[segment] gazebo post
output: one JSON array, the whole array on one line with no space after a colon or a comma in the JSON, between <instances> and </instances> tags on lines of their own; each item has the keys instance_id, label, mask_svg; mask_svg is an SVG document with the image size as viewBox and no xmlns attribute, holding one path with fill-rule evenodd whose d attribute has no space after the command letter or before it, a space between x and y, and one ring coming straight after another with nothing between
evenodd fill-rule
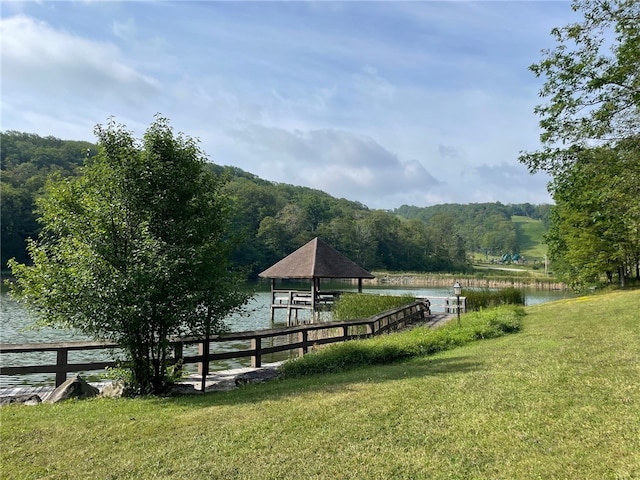
<instances>
[{"instance_id":1,"label":"gazebo post","mask_svg":"<svg viewBox=\"0 0 640 480\"><path fill-rule=\"evenodd\" d=\"M312 323L315 319L316 309L316 299L318 294L319 288L319 278L315 277L314 276L311 280L312 287L311 290L311 311Z\"/></svg>"},{"instance_id":2,"label":"gazebo post","mask_svg":"<svg viewBox=\"0 0 640 480\"><path fill-rule=\"evenodd\" d=\"M275 319L275 282L276 282L275 278L271 278L271 301L270 316L271 324L273 324Z\"/></svg>"},{"instance_id":3,"label":"gazebo post","mask_svg":"<svg viewBox=\"0 0 640 480\"><path fill-rule=\"evenodd\" d=\"M362 278L358 278L358 293L362 293L363 285L363 280Z\"/></svg>"}]
</instances>

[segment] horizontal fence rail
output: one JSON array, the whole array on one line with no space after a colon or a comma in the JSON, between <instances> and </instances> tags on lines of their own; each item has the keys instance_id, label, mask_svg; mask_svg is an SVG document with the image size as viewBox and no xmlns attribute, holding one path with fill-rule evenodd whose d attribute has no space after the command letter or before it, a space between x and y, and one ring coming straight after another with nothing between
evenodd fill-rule
<instances>
[{"instance_id":1,"label":"horizontal fence rail","mask_svg":"<svg viewBox=\"0 0 640 480\"><path fill-rule=\"evenodd\" d=\"M360 338L366 338L399 329L412 322L422 320L429 314L429 304L425 301L417 301L411 304L385 312L367 319L338 322L331 322L301 325L254 331L236 332L212 336L208 340L201 338L184 338L176 339L171 342L173 350L172 363L197 364L199 373L203 374L203 365L220 360L250 357L252 367L261 367L263 356L283 351L296 351L300 357L316 346ZM0 366L0 375L18 375L40 373L56 373L56 386L63 384L69 372L100 370L116 366L118 362L108 361L77 363L69 363L68 354L72 351L103 350L115 350L120 348L117 343L82 341L77 342L17 344L8 344L0 343L0 354L12 354L42 352L56 352L56 363L45 365L11 366ZM209 343L247 341L250 345L248 349L219 352L210 352ZM198 345L198 355L187 356L183 354L185 345ZM276 345L268 345L264 340L277 337L283 339L283 343Z\"/></svg>"},{"instance_id":2,"label":"horizontal fence rail","mask_svg":"<svg viewBox=\"0 0 640 480\"><path fill-rule=\"evenodd\" d=\"M457 296L432 296L426 297L420 296L416 296L416 298L427 302L431 309L429 310L446 313L457 313L459 308L461 313L466 313L466 297L462 296L459 297L459 304Z\"/></svg>"}]
</instances>

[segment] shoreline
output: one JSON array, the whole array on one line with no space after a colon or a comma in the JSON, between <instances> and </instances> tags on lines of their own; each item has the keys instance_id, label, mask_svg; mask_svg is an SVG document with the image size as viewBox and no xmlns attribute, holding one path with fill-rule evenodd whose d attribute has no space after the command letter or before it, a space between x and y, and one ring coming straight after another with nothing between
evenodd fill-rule
<instances>
[{"instance_id":1,"label":"shoreline","mask_svg":"<svg viewBox=\"0 0 640 480\"><path fill-rule=\"evenodd\" d=\"M528 288L540 290L559 291L568 290L568 286L562 282L552 279L510 276L506 275L493 277L477 278L471 276L447 274L438 275L428 274L411 273L403 274L399 273L373 272L376 277L375 279L367 279L363 281L363 286L404 286L427 287L450 287L456 280L460 283L462 287L473 288Z\"/></svg>"},{"instance_id":2,"label":"shoreline","mask_svg":"<svg viewBox=\"0 0 640 480\"><path fill-rule=\"evenodd\" d=\"M270 372L276 370L285 360L266 363L259 367L241 367L212 371L210 370L206 377L205 392L216 391L227 391L237 387L244 377L259 372ZM38 395L42 401L48 399L56 387L51 385L22 385L0 387L0 398L12 397L26 395ZM442 313L432 313L428 319L417 321L408 324L403 328L408 329L421 325L434 329L438 328L456 316L452 314ZM177 384L192 385L196 391L200 392L201 376L195 373L189 373ZM108 379L99 382L91 381L86 381L101 391L115 380ZM66 378L70 378L74 375L70 375Z\"/></svg>"}]
</instances>

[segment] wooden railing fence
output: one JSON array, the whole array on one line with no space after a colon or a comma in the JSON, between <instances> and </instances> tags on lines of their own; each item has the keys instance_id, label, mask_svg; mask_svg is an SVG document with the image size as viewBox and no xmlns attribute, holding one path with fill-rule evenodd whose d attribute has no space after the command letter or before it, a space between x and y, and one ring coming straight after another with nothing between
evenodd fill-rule
<instances>
[{"instance_id":1,"label":"wooden railing fence","mask_svg":"<svg viewBox=\"0 0 640 480\"><path fill-rule=\"evenodd\" d=\"M456 314L459 308L461 313L466 313L466 297L460 296L458 305L458 298L454 296L428 296L430 297L417 296L416 298L424 301L428 301L432 311Z\"/></svg>"},{"instance_id":2,"label":"wooden railing fence","mask_svg":"<svg viewBox=\"0 0 640 480\"><path fill-rule=\"evenodd\" d=\"M385 312L367 319L339 322L332 322L302 325L255 331L237 332L213 336L209 339L211 343L248 341L249 349L226 351L213 351L205 346L206 341L201 338L182 338L172 341L173 353L172 363L198 364L198 370L201 375L205 361L203 352L208 351L208 362L230 359L250 357L251 367L261 367L264 355L287 351L297 351L297 355L304 355L314 346L374 336L404 327L408 323L424 319L428 311L426 302L418 301L411 304ZM56 363L43 365L11 366L0 366L0 375L16 375L50 373L55 373L56 386L63 384L69 372L100 370L117 365L116 361L107 361L76 363L68 363L68 353L74 351L101 350L111 350L120 348L114 343L82 341L76 342L26 344L8 344L0 343L0 354L12 354L42 352L56 352ZM198 355L188 356L183 355L185 345L198 345ZM265 339L274 339L280 338L279 342L272 341L270 346Z\"/></svg>"}]
</instances>

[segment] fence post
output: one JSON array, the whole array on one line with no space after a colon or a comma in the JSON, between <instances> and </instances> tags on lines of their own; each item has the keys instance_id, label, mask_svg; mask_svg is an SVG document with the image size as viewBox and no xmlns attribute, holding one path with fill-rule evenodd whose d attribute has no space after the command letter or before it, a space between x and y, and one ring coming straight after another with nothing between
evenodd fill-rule
<instances>
[{"instance_id":1,"label":"fence post","mask_svg":"<svg viewBox=\"0 0 640 480\"><path fill-rule=\"evenodd\" d=\"M178 375L182 373L184 368L184 364L182 364L183 356L183 342L175 342L173 345L173 364L175 368L174 374Z\"/></svg>"},{"instance_id":2,"label":"fence post","mask_svg":"<svg viewBox=\"0 0 640 480\"><path fill-rule=\"evenodd\" d=\"M174 362L177 363L183 359L183 343L181 342L176 342L173 344L174 350Z\"/></svg>"},{"instance_id":3,"label":"fence post","mask_svg":"<svg viewBox=\"0 0 640 480\"><path fill-rule=\"evenodd\" d=\"M68 350L65 348L61 348L57 350L56 378L56 387L60 386L66 381L66 377L68 361Z\"/></svg>"},{"instance_id":4,"label":"fence post","mask_svg":"<svg viewBox=\"0 0 640 480\"><path fill-rule=\"evenodd\" d=\"M372 336L374 332L374 327L373 322L370 322L366 324L366 335L368 336Z\"/></svg>"},{"instance_id":5,"label":"fence post","mask_svg":"<svg viewBox=\"0 0 640 480\"><path fill-rule=\"evenodd\" d=\"M254 352L254 355L251 356L251 367L256 368L261 367L261 337L258 336L251 339L251 348Z\"/></svg>"},{"instance_id":6,"label":"fence post","mask_svg":"<svg viewBox=\"0 0 640 480\"><path fill-rule=\"evenodd\" d=\"M202 356L202 361L198 363L198 374L205 378L208 374L209 366L209 352L210 346L208 340L204 340L198 344L198 355Z\"/></svg>"},{"instance_id":7,"label":"fence post","mask_svg":"<svg viewBox=\"0 0 640 480\"><path fill-rule=\"evenodd\" d=\"M307 330L303 330L298 333L298 341L303 344L302 345L298 350L298 356L302 357L302 356L308 352L308 332Z\"/></svg>"}]
</instances>

